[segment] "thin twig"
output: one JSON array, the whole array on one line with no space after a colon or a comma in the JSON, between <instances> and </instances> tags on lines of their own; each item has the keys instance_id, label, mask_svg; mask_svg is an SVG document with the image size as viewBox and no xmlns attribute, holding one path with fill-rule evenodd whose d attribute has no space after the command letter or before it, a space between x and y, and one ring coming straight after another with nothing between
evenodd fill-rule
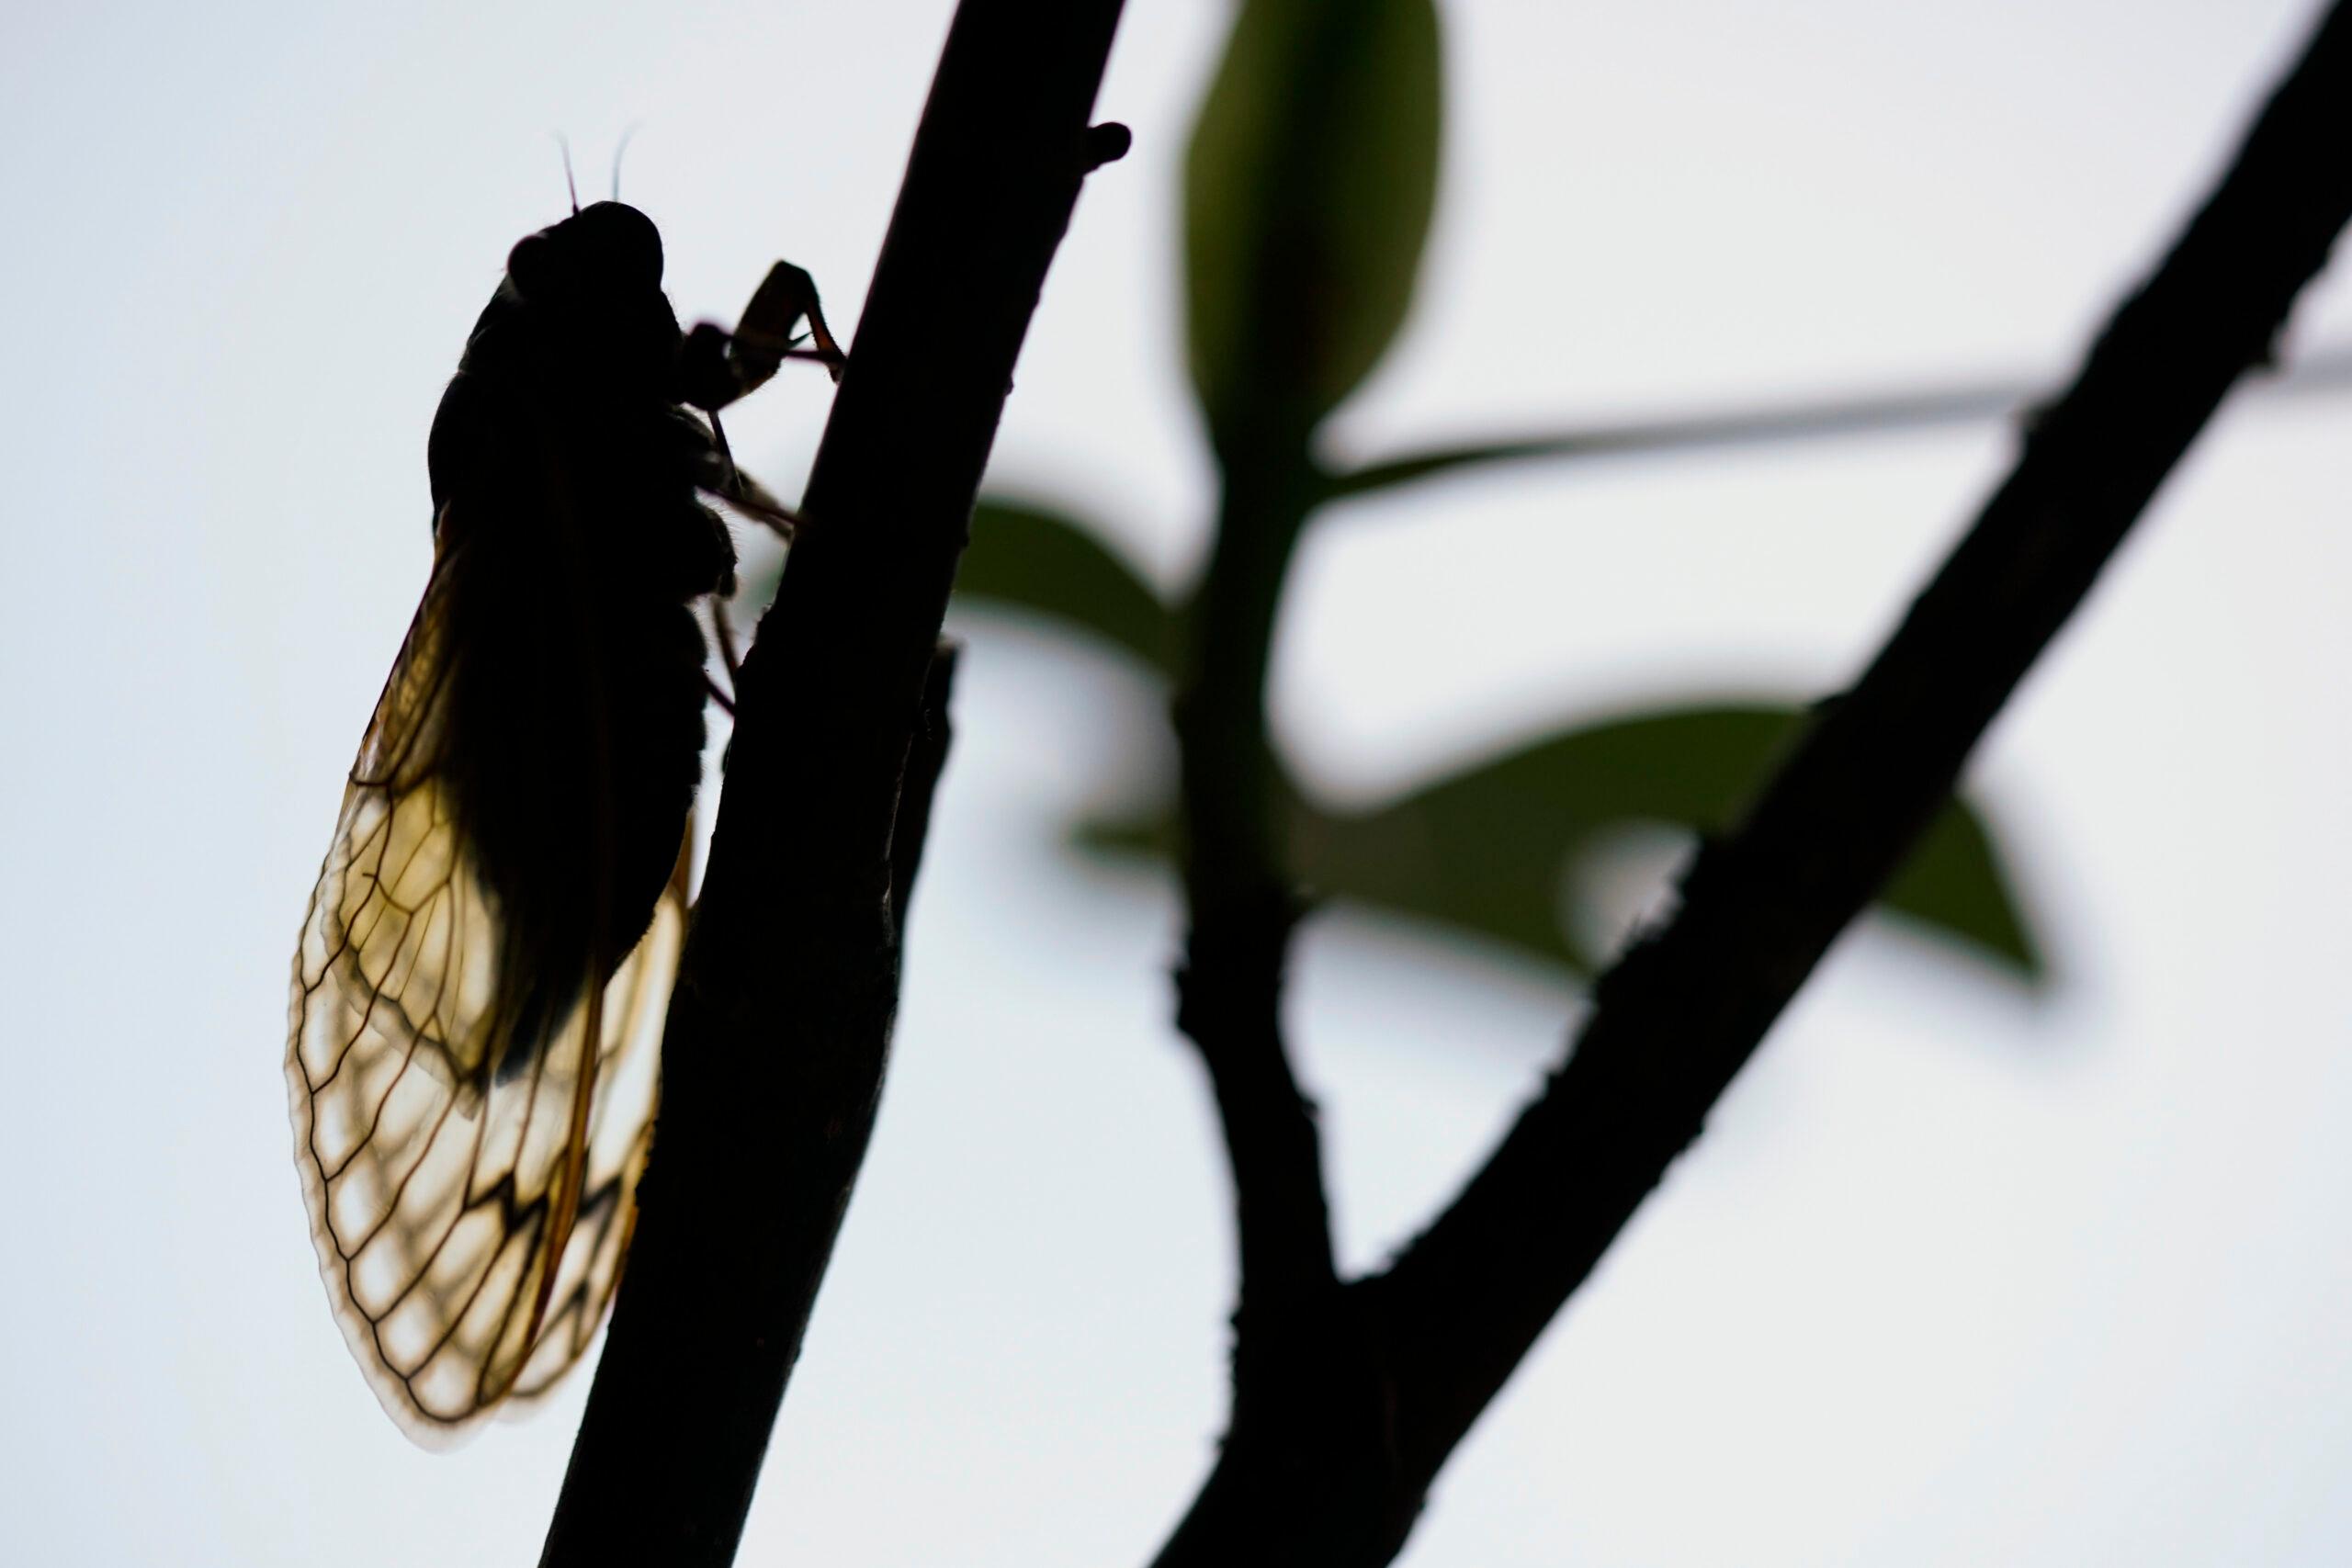
<instances>
[{"instance_id":1,"label":"thin twig","mask_svg":"<svg viewBox=\"0 0 2352 1568\"><path fill-rule=\"evenodd\" d=\"M1253 1328L1278 1315L1322 1308L1321 1296L1336 1284L1317 1136L1310 1110L1289 1068L1278 1013L1283 967L1298 912L1276 841L1276 774L1264 721L1266 656L1283 576L1306 512L1313 477L1277 458L1262 466L1229 454L1227 482L1210 561L1188 616L1187 670L1174 705L1180 749L1188 929L1185 959L1178 976L1178 1024L1199 1047L1215 1091L1235 1181L1243 1286L1237 1364L1253 1351Z\"/></svg>"},{"instance_id":2,"label":"thin twig","mask_svg":"<svg viewBox=\"0 0 2352 1568\"><path fill-rule=\"evenodd\" d=\"M2001 419L2029 420L2049 389L2020 378L1842 396L1656 420L1598 424L1558 433L1433 447L1369 463L1334 475L1328 480L1332 499L1354 496L1477 468L1524 462L1725 449L1987 423ZM2281 368L2250 378L2247 389L2280 396L2338 393L2352 387L2352 349L2331 349L2291 360Z\"/></svg>"},{"instance_id":3,"label":"thin twig","mask_svg":"<svg viewBox=\"0 0 2352 1568\"><path fill-rule=\"evenodd\" d=\"M1274 1516L1320 1476L1385 1473L1386 1396L1377 1358L1341 1290L1334 1258L1316 1114L1291 1068L1280 1015L1284 964L1300 908L1278 845L1279 783L1265 721L1266 665L1282 585L1315 495L1317 477L1297 457L1305 444L1270 440L1261 447L1221 451L1227 482L1212 556L1184 622L1191 632L1185 675L1174 705L1182 787L1187 949L1178 977L1178 1024L1195 1043L1209 1077L1233 1178L1240 1270L1227 1434L1194 1517ZM1231 1541L1207 1543L1187 1518L1157 1559L1162 1568L1233 1560ZM1321 1544L1252 1538L1253 1561L1307 1561Z\"/></svg>"}]
</instances>

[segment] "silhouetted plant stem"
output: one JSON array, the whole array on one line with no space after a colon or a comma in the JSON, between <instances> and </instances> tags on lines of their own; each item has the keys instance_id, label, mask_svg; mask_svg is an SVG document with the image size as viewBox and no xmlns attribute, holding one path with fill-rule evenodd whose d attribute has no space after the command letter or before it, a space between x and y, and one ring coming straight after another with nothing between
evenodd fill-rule
<instances>
[{"instance_id":1,"label":"silhouetted plant stem","mask_svg":"<svg viewBox=\"0 0 2352 1568\"><path fill-rule=\"evenodd\" d=\"M1351 1333L1333 1258L1315 1113L1290 1068L1279 1012L1289 937L1301 912L1280 842L1281 787L1265 723L1267 666L1283 584L1298 538L1323 482L1306 460L1303 434L1219 455L1226 481L1210 561L1186 616L1185 673L1174 704L1182 768L1188 937L1178 981L1178 1024L1197 1046L1210 1079L1233 1177L1240 1267L1228 1431L1211 1491L1245 1514L1289 1504L1333 1468L1334 1447L1381 1442L1379 1363L1360 1334ZM1187 1532L1180 1529L1159 1561L1188 1562Z\"/></svg>"},{"instance_id":2,"label":"silhouetted plant stem","mask_svg":"<svg viewBox=\"0 0 2352 1568\"><path fill-rule=\"evenodd\" d=\"M1315 477L1292 443L1263 456L1230 459L1210 562L1187 615L1186 676L1175 698L1185 827L1184 882L1190 917L1186 957L1179 976L1179 1021L1208 1066L1236 1179L1247 1317L1271 1317L1335 1282L1315 1128L1285 1060L1278 1018L1282 967L1297 909L1277 837L1279 780L1266 729L1266 670L1282 586L1314 491Z\"/></svg>"},{"instance_id":3,"label":"silhouetted plant stem","mask_svg":"<svg viewBox=\"0 0 2352 1568\"><path fill-rule=\"evenodd\" d=\"M1745 409L1589 426L1517 438L1430 447L1334 473L1329 482L1332 499L1354 496L1496 465L1761 446L1784 447L1793 442L1976 424L2007 416L2028 420L2047 389L2015 378L1765 404ZM2277 395L2339 392L2352 384L2352 351L2337 349L2300 357L2275 373L2251 381L2247 389Z\"/></svg>"},{"instance_id":4,"label":"silhouetted plant stem","mask_svg":"<svg viewBox=\"0 0 2352 1568\"><path fill-rule=\"evenodd\" d=\"M1233 1178L1240 1270L1228 1427L1217 1464L1193 1512L1158 1558L1162 1567L1235 1561L1236 1543L1219 1526L1235 1517L1264 1522L1248 1540L1248 1561L1318 1561L1372 1517L1394 1465L1384 1360L1335 1269L1316 1115L1289 1063L1281 1017L1284 964L1301 906L1280 838L1286 796L1271 747L1266 705L1268 665L1283 584L1299 536L1328 483L1307 458L1306 432L1295 430L1219 452L1225 485L1210 561L1184 618L1186 667L1174 704L1182 783L1183 874L1189 918L1185 958L1178 975L1178 1021L1207 1068Z\"/></svg>"},{"instance_id":5,"label":"silhouetted plant stem","mask_svg":"<svg viewBox=\"0 0 2352 1568\"><path fill-rule=\"evenodd\" d=\"M541 1562L553 1568L618 1562L708 1568L731 1562L764 1450L873 1122L896 1003L899 934L892 893L911 879L930 785L944 744L922 742L924 698L947 695L935 644L974 498L1029 319L1084 176L1107 148L1087 125L1120 7L1119 0L962 0L944 47L875 278L800 510L808 522L742 670L737 722L712 851L667 1023L662 1110L627 1275Z\"/></svg>"},{"instance_id":6,"label":"silhouetted plant stem","mask_svg":"<svg viewBox=\"0 0 2352 1568\"><path fill-rule=\"evenodd\" d=\"M1182 615L1181 671L1174 700L1174 722L1180 743L1185 845L1183 871L1188 898L1195 908L1257 899L1268 881L1288 890L1277 832L1280 774L1267 736L1266 683L1275 622L1289 564L1323 481L1306 458L1304 434L1250 451L1220 454L1223 487L1210 556L1196 592Z\"/></svg>"},{"instance_id":7,"label":"silhouetted plant stem","mask_svg":"<svg viewBox=\"0 0 2352 1568\"><path fill-rule=\"evenodd\" d=\"M2030 426L2016 467L1859 682L1831 704L1731 834L1706 848L1684 880L1679 911L1606 975L1567 1061L1448 1210L1383 1274L1339 1288L1330 1333L1377 1357L1388 1450L1363 1441L1358 1406L1331 1409L1324 1461L1285 1475L1243 1447L1238 1387L1235 1437L1161 1563L1298 1561L1374 1565L1393 1556L1437 1471L1676 1156L1832 942L1880 886L1951 789L1973 748L2030 667L2076 607L2158 487L2241 374L2268 359L2272 339L2352 210L2352 10L2337 6L2257 120L2229 173L2151 280L2115 312L2071 387ZM1261 1425L1311 1427L1316 1411L1259 1415Z\"/></svg>"}]
</instances>

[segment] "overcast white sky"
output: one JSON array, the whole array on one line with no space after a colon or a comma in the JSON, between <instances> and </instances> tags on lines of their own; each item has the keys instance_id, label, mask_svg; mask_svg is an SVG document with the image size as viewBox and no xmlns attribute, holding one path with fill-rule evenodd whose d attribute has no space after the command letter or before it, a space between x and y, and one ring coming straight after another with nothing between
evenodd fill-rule
<instances>
[{"instance_id":1,"label":"overcast white sky","mask_svg":"<svg viewBox=\"0 0 2352 1568\"><path fill-rule=\"evenodd\" d=\"M775 254L807 264L854 321L948 6L944 5L18 6L0 27L0 460L9 507L0 536L0 944L15 1038L0 1128L9 1262L0 1319L0 1560L34 1563L511 1564L534 1561L586 1381L452 1458L412 1450L351 1367L314 1275L279 1089L286 964L348 759L428 564L424 439L436 395L513 241L564 209L551 130L568 131L587 187L633 124L623 192L662 224L680 314L731 317ZM1875 921L1838 949L1675 1174L1443 1477L1408 1564L2338 1563L2352 1554L2352 1011L2345 989L2352 402L2269 400L2226 412L1980 760L2058 977L2043 998ZM2059 370L2208 177L2311 11L2283 0L1578 3L1449 4L1450 147L1426 293L1403 344L1339 431L1349 449L1930 378ZM743 1562L1091 1564L1142 1561L1189 1495L1218 1431L1230 1273L1223 1175L1193 1068L1165 1021L1173 908L1157 883L1072 861L1056 823L1158 759L1128 676L1021 629L976 625L884 1121L760 1493ZM1304 774L1338 797L1367 800L1561 717L1696 689L1826 688L1849 675L2007 460L1990 430L1465 479L1335 513L1306 548L1276 665L1280 738ZM1092 181L1047 289L999 446L998 474L1094 510L1166 584L1196 558L1207 491L1176 347L1173 193L1183 133L1227 13L1204 0L1133 0L1101 108L1136 129L1136 153ZM1556 1046L1574 997L1554 976L1340 910L1310 930L1292 1014L1326 1117L1347 1255L1374 1260L1457 1179ZM763 395L729 431L774 483L796 488L823 411L815 377ZM2352 344L2352 288L2314 296L2292 341Z\"/></svg>"}]
</instances>

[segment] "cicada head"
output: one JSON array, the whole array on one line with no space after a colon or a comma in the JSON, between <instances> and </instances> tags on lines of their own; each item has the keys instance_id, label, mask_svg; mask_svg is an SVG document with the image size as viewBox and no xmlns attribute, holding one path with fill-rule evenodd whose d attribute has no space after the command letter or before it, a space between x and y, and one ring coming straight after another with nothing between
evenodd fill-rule
<instances>
[{"instance_id":1,"label":"cicada head","mask_svg":"<svg viewBox=\"0 0 2352 1568\"><path fill-rule=\"evenodd\" d=\"M484 321L503 320L517 328L526 358L537 365L545 396L557 397L563 383L665 394L678 349L678 324L661 287L664 259L658 230L641 211L616 201L597 202L516 243L509 254L506 279Z\"/></svg>"},{"instance_id":2,"label":"cicada head","mask_svg":"<svg viewBox=\"0 0 2352 1568\"><path fill-rule=\"evenodd\" d=\"M660 290L663 269L662 244L654 223L640 211L616 200L594 203L563 220L521 240L510 253L507 268L509 283L526 304L563 309L591 309L635 300Z\"/></svg>"}]
</instances>

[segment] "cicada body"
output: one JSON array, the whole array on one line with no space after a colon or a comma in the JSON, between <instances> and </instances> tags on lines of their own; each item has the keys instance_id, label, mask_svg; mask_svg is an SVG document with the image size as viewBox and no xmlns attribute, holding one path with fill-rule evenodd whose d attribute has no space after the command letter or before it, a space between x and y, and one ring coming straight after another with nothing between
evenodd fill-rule
<instances>
[{"instance_id":1,"label":"cicada body","mask_svg":"<svg viewBox=\"0 0 2352 1568\"><path fill-rule=\"evenodd\" d=\"M441 403L429 439L435 556L431 579L362 742L294 960L287 1071L300 1168L322 1269L347 1340L384 1407L420 1442L449 1442L490 1411L544 1391L584 1351L618 1282L657 1100L659 1038L684 932L687 833L705 736L706 655L694 602L732 585L734 547L709 497L778 522L782 513L739 476L694 404L711 410L763 372L714 390L729 361L689 350L662 290L659 233L636 209L605 201L519 243Z\"/></svg>"}]
</instances>

